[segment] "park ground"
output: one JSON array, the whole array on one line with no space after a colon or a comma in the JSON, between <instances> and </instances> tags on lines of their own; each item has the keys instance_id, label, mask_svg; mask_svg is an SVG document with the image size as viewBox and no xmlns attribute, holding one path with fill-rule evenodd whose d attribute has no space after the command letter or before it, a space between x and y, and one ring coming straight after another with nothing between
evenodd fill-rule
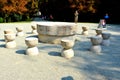
<instances>
[{"instance_id":1,"label":"park ground","mask_svg":"<svg viewBox=\"0 0 120 80\"><path fill-rule=\"evenodd\" d=\"M27 47L25 43L25 38L28 36L37 36L32 34L31 33L32 29L31 28L31 22L26 22L28 23L0 23L0 80L120 80L120 25L116 24L108 24L107 26L107 30L104 31L111 33L110 42L110 46L101 46L102 50L101 53L97 54L90 51L89 50L89 49L91 45L90 39L87 37L93 36L97 35L96 34L94 29L96 29L98 25L97 23L77 23L77 32L76 39L77 39L73 48L75 55L74 57L70 59L66 59L60 56L62 48L60 45L43 43L39 42L38 46L37 46L39 50L39 55L35 56L31 56L25 55L25 51ZM24 27L24 31L25 35L22 37L16 37L15 42L16 40L17 46L15 49L9 49L5 48L4 32L2 32L6 29L11 29L16 32L16 27L17 27L20 26ZM85 26L89 28L89 35L87 36L81 35L82 30L81 29L82 26Z\"/></svg>"}]
</instances>

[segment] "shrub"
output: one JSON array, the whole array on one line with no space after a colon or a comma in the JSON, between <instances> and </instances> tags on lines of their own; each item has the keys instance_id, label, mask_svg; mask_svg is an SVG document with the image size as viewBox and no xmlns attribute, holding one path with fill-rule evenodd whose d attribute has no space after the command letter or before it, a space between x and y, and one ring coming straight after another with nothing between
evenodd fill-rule
<instances>
[{"instance_id":1,"label":"shrub","mask_svg":"<svg viewBox=\"0 0 120 80\"><path fill-rule=\"evenodd\" d=\"M0 23L3 23L3 19L4 18L0 17Z\"/></svg>"}]
</instances>

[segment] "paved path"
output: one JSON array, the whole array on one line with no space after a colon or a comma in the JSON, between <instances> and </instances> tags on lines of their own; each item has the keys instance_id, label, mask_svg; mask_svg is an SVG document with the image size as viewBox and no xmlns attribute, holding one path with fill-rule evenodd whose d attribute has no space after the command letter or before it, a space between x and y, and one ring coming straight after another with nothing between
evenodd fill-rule
<instances>
[{"instance_id":1,"label":"paved path","mask_svg":"<svg viewBox=\"0 0 120 80\"><path fill-rule=\"evenodd\" d=\"M77 40L74 47L73 48L75 52L75 57L69 60L66 59L60 56L60 55L62 48L60 45L47 44L43 43L39 43L38 47L39 49L40 54L37 56L29 56L25 55L25 51L27 47L25 44L25 37L34 35L32 34L31 33L31 23L7 23L1 24L0 25L0 80L120 80L120 25L114 25L110 24L108 27L107 32L110 32L112 35L110 39L111 43L110 46L106 47L107 46L102 46L102 50L101 54L92 53L92 52L88 50L90 48L91 44L89 39L87 38L96 34L94 30L95 29L96 29L98 24L92 23L78 23L78 28L77 33L80 34L81 34L81 27L84 26L89 27L89 36L77 35L76 36ZM23 26L25 35L22 37L16 37L17 47L18 48L12 49L6 49L5 46L4 35L3 31L6 29L13 29L16 33L15 27L17 27L18 26Z\"/></svg>"}]
</instances>

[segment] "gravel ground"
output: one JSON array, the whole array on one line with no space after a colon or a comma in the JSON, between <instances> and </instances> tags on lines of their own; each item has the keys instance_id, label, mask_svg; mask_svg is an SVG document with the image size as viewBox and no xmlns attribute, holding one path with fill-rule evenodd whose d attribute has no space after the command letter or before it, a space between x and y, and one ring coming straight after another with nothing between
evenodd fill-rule
<instances>
[{"instance_id":1,"label":"gravel ground","mask_svg":"<svg viewBox=\"0 0 120 80\"><path fill-rule=\"evenodd\" d=\"M77 29L77 33L76 38L77 40L73 48L74 52L75 52L75 56L69 60L62 57L60 55L62 48L60 45L43 43L39 42L38 46L40 55L36 56L31 56L25 55L25 51L27 47L25 43L25 38L28 36L37 36L32 34L31 33L32 29L31 28L31 23L1 23L0 26L0 80L120 80L120 31L120 25L117 25L109 24L106 31L104 32L108 32L112 34L110 38L111 44L110 42L110 46L101 46L103 51L99 54L94 53L90 51L89 50L89 49L91 45L90 39L88 37L96 35L95 30L93 30L97 28L98 24L94 23L78 23ZM18 26L23 26L25 35L22 37L16 37L15 42L16 40L17 46L15 49L9 49L5 48L4 33L2 32L6 29L11 29L15 31L16 33L16 27ZM81 26L85 26L89 28L89 34L90 35L86 36L81 35Z\"/></svg>"}]
</instances>

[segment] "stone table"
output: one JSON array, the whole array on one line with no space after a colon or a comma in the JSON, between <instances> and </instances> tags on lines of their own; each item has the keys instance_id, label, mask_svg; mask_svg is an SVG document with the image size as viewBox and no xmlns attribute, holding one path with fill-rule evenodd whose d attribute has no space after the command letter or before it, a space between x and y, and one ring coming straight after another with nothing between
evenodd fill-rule
<instances>
[{"instance_id":1,"label":"stone table","mask_svg":"<svg viewBox=\"0 0 120 80\"><path fill-rule=\"evenodd\" d=\"M44 42L56 44L60 44L61 43L61 39L67 37L74 37L74 36L76 32L77 25L75 23L65 22L40 22L35 25L37 25L37 29L39 41Z\"/></svg>"}]
</instances>

